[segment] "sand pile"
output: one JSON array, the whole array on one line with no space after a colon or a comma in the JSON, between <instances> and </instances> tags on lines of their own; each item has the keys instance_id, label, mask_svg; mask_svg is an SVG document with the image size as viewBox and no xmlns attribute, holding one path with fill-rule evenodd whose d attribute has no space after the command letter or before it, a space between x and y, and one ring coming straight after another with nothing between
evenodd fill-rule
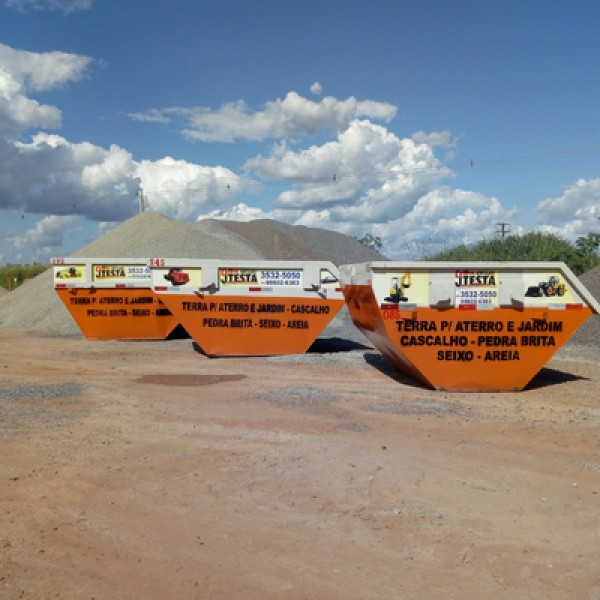
<instances>
[{"instance_id":1,"label":"sand pile","mask_svg":"<svg viewBox=\"0 0 600 600\"><path fill-rule=\"evenodd\" d=\"M353 238L325 230L291 226L267 220L244 223L208 220L193 224L175 221L155 212L147 212L129 219L73 255L77 257L131 258L148 257L191 258L329 260L337 264L386 259L382 255L366 248ZM34 330L38 333L50 335L81 335L79 330L53 289L52 274L49 270L28 281L16 290L0 298L0 327Z\"/></svg>"}]
</instances>

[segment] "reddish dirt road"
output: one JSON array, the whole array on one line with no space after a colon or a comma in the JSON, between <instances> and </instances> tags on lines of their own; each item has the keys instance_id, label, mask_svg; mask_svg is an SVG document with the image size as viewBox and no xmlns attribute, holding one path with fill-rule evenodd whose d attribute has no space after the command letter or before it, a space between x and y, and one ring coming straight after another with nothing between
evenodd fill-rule
<instances>
[{"instance_id":1,"label":"reddish dirt road","mask_svg":"<svg viewBox=\"0 0 600 600\"><path fill-rule=\"evenodd\" d=\"M600 599L600 532L599 371L597 360L554 359L525 392L500 394L448 394L427 390L392 372L374 349L287 358L209 359L193 350L190 340L162 342L91 342L76 338L43 338L2 329L0 343L0 597L8 599L280 599L392 599L397 598Z\"/></svg>"}]
</instances>

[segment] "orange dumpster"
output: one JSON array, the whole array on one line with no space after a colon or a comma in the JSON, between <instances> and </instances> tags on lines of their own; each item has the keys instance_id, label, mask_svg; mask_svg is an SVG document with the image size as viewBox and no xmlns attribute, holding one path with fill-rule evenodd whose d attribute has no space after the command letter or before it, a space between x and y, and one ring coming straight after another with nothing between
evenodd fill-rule
<instances>
[{"instance_id":1,"label":"orange dumpster","mask_svg":"<svg viewBox=\"0 0 600 600\"><path fill-rule=\"evenodd\" d=\"M151 273L147 264L149 259L115 258L88 259L84 258L53 258L54 288L85 337L89 339L165 339L175 328L178 324L176 320L151 289Z\"/></svg>"},{"instance_id":2,"label":"orange dumpster","mask_svg":"<svg viewBox=\"0 0 600 600\"><path fill-rule=\"evenodd\" d=\"M150 259L153 290L207 356L248 356L304 353L343 306L344 300L339 283L337 267L328 261L272 261L168 259Z\"/></svg>"},{"instance_id":3,"label":"orange dumpster","mask_svg":"<svg viewBox=\"0 0 600 600\"><path fill-rule=\"evenodd\" d=\"M464 263L436 262L374 262L340 266L340 277L343 293L353 322L382 354L400 370L434 389L462 391L503 391L523 389L528 383L591 314L600 312L599 304L563 262L486 262Z\"/></svg>"}]
</instances>

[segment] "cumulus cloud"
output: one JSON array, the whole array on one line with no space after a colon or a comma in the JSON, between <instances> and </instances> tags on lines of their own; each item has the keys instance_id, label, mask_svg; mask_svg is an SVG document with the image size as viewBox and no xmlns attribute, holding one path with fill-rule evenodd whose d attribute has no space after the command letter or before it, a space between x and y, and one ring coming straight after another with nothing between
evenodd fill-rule
<instances>
[{"instance_id":1,"label":"cumulus cloud","mask_svg":"<svg viewBox=\"0 0 600 600\"><path fill-rule=\"evenodd\" d=\"M208 167L166 157L157 161L142 161L138 166L136 173L143 185L149 207L175 218L183 220L195 220L200 214L220 205L229 206L235 197L244 192L255 193L258 189L256 183L235 173L224 167Z\"/></svg>"},{"instance_id":2,"label":"cumulus cloud","mask_svg":"<svg viewBox=\"0 0 600 600\"><path fill-rule=\"evenodd\" d=\"M385 226L391 230L396 226L402 224L404 233L408 239L416 240L423 236L423 230L427 231L428 238L439 243L449 239L457 240L457 236L461 236L460 242L469 243L480 239L487 229L490 235L494 230L498 220L507 219L514 215L514 211L508 211L503 209L498 199L489 197L479 193L458 189L453 189L447 186L440 186L421 196L409 212L400 220L394 220Z\"/></svg>"},{"instance_id":3,"label":"cumulus cloud","mask_svg":"<svg viewBox=\"0 0 600 600\"><path fill-rule=\"evenodd\" d=\"M45 91L61 87L70 82L78 81L84 76L91 61L88 57L60 52L39 53L17 50L0 43L0 128L5 136L16 136L20 131L34 127L51 128L59 127L61 122L61 112L57 107L42 104L29 96L31 92Z\"/></svg>"},{"instance_id":4,"label":"cumulus cloud","mask_svg":"<svg viewBox=\"0 0 600 600\"><path fill-rule=\"evenodd\" d=\"M0 141L0 161L5 165L10 165L10 169L4 169L0 178L0 209L43 214L62 215L77 214L93 220L121 220L135 213L135 193L139 185L136 175L136 167L129 153L115 145L106 150L86 142L72 143L62 137L41 132L32 137L31 142L20 142Z\"/></svg>"},{"instance_id":5,"label":"cumulus cloud","mask_svg":"<svg viewBox=\"0 0 600 600\"><path fill-rule=\"evenodd\" d=\"M322 87L320 83L319 82L315 82L311 85L310 90L313 95L320 96L322 92Z\"/></svg>"},{"instance_id":6,"label":"cumulus cloud","mask_svg":"<svg viewBox=\"0 0 600 600\"><path fill-rule=\"evenodd\" d=\"M580 179L572 185L565 188L561 197L547 199L539 202L537 207L538 221L542 230L558 234L571 239L594 232L598 232L600 225L600 178L590 180Z\"/></svg>"},{"instance_id":7,"label":"cumulus cloud","mask_svg":"<svg viewBox=\"0 0 600 600\"><path fill-rule=\"evenodd\" d=\"M443 183L453 176L452 170L440 163L426 139L399 138L382 126L363 120L354 120L334 141L295 152L284 145L276 145L269 157L258 156L246 162L245 168L262 178L290 184L291 188L280 193L275 200L275 210L267 216L301 225L333 229L351 235L362 236L366 231L381 237L388 255L400 258L413 258L442 249L448 245L473 242L494 234L497 221L513 220L517 212L505 210L497 199L473 192L453 189ZM437 140L450 140L451 136L442 135Z\"/></svg>"},{"instance_id":8,"label":"cumulus cloud","mask_svg":"<svg viewBox=\"0 0 600 600\"><path fill-rule=\"evenodd\" d=\"M70 82L78 81L86 74L86 70L91 61L91 57L57 51L42 53L31 52L12 48L0 42L0 66L19 87L23 92L36 91L44 91L60 87Z\"/></svg>"},{"instance_id":9,"label":"cumulus cloud","mask_svg":"<svg viewBox=\"0 0 600 600\"><path fill-rule=\"evenodd\" d=\"M99 233L139 211L138 190L142 188L146 207L187 222L208 217L242 221L260 218L271 218L294 224L328 228L359 237L368 231L383 238L385 251L392 257L403 257L409 245L427 239L436 244L478 240L487 231L493 232L497 221L510 221L513 214L505 211L497 199L467 191L452 189L445 184L454 173L435 156L435 147L449 147L456 143L450 132L416 133L411 137L400 138L383 126L397 113L394 105L368 100L325 98L311 101L292 91L283 98L267 102L261 111L251 111L244 102L227 103L217 110L202 108L151 109L133 118L162 124L183 119L183 131L190 139L204 141L273 140L271 150L247 160L240 174L224 166L205 166L167 156L158 160L136 160L127 149L112 143L107 149L90 142L72 142L61 136L41 131L27 136L23 134L34 127L46 129L60 126L60 108L39 103L32 94L57 88L85 77L90 58L58 52L40 54L22 51L0 44L0 174L0 210L46 215L25 233L5 235L12 246L12 254L47 257L62 252L64 230L77 228L82 218L99 223ZM540 211L550 216L561 214L579 198L573 189L560 198L540 204ZM308 135L333 132L331 140L299 149L299 140ZM246 199L261 192L268 194L272 206L258 208ZM581 197L590 198L599 182L577 182ZM592 205L581 199L582 216ZM317 82L310 89L314 95L322 93Z\"/></svg>"},{"instance_id":10,"label":"cumulus cloud","mask_svg":"<svg viewBox=\"0 0 600 600\"><path fill-rule=\"evenodd\" d=\"M22 234L10 236L9 240L12 244L16 252L16 260L18 261L23 257L27 257L27 262L34 261L47 262L49 257L59 253L64 241L66 232L72 233L71 228L77 217L73 216L61 216L49 215L37 222L33 228L28 229Z\"/></svg>"},{"instance_id":11,"label":"cumulus cloud","mask_svg":"<svg viewBox=\"0 0 600 600\"><path fill-rule=\"evenodd\" d=\"M201 214L221 206L229 207L237 196L243 193L256 193L260 188L257 183L224 167L209 167L167 157L156 161L134 161L131 153L114 144L107 150L86 142L74 144L58 135L38 133L28 142L0 142L0 161L13 167L0 175L0 209L30 213L62 215L75 214L97 221L120 221L138 212L138 190L141 186L145 195L147 208L154 209L174 218L193 221Z\"/></svg>"},{"instance_id":12,"label":"cumulus cloud","mask_svg":"<svg viewBox=\"0 0 600 600\"><path fill-rule=\"evenodd\" d=\"M413 205L417 198L443 179L452 176L452 172L439 163L431 148L422 144L418 145L409 139L401 139L383 127L366 120L355 120L338 136L337 140L296 152L279 148L268 157L259 156L246 162L245 168L265 179L292 182L292 188L281 193L274 204L281 209L300 209L307 210L327 207L332 218L347 221L354 219L364 222L374 222L404 213Z\"/></svg>"},{"instance_id":13,"label":"cumulus cloud","mask_svg":"<svg viewBox=\"0 0 600 600\"><path fill-rule=\"evenodd\" d=\"M515 217L516 211L504 209L498 200L475 192L452 189L446 186L440 186L419 197L414 203L406 206L402 214L372 223L358 221L354 219L343 220L330 209L314 209L296 213L294 224L335 230L346 234L360 237L367 232L381 237L385 254L393 258L402 259L417 259L462 243L474 243L487 236L493 237L497 222L509 220Z\"/></svg>"},{"instance_id":14,"label":"cumulus cloud","mask_svg":"<svg viewBox=\"0 0 600 600\"><path fill-rule=\"evenodd\" d=\"M388 122L395 116L397 108L391 104L372 101L359 101L353 97L341 100L328 96L317 102L305 98L291 90L285 98L267 102L263 110L254 112L242 101L226 103L217 110L212 110L206 107L154 109L141 113L129 115L134 119L169 122L175 119L183 119L184 123L181 132L188 139L207 142L232 142L238 139L261 141L269 138L280 139L296 135L311 135L323 130L343 131L353 119L364 117Z\"/></svg>"},{"instance_id":15,"label":"cumulus cloud","mask_svg":"<svg viewBox=\"0 0 600 600\"><path fill-rule=\"evenodd\" d=\"M67 15L92 8L94 0L4 0L4 4L7 8L11 8L22 12L26 12L32 10L44 10L60 12Z\"/></svg>"},{"instance_id":16,"label":"cumulus cloud","mask_svg":"<svg viewBox=\"0 0 600 600\"><path fill-rule=\"evenodd\" d=\"M266 212L259 208L249 206L244 203L240 203L227 209L213 210L206 214L199 216L198 221L206 219L218 219L245 222L258 219L270 219L275 218L271 212Z\"/></svg>"}]
</instances>

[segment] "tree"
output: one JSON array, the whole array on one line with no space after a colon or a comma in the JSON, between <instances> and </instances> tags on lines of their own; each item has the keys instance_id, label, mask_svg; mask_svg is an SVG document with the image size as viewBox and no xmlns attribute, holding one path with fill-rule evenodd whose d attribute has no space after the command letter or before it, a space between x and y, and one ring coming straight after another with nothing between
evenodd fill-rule
<instances>
[{"instance_id":1,"label":"tree","mask_svg":"<svg viewBox=\"0 0 600 600\"><path fill-rule=\"evenodd\" d=\"M578 265L574 271L584 272L591 269L600 264L600 259L598 256L598 249L600 245L600 234L594 233L590 233L585 236L578 237L575 243L577 250Z\"/></svg>"},{"instance_id":2,"label":"tree","mask_svg":"<svg viewBox=\"0 0 600 600\"><path fill-rule=\"evenodd\" d=\"M577 238L575 244L578 250L582 256L591 257L597 256L598 247L600 246L600 234L594 233L590 233L585 236L581 236Z\"/></svg>"},{"instance_id":3,"label":"tree","mask_svg":"<svg viewBox=\"0 0 600 600\"><path fill-rule=\"evenodd\" d=\"M426 258L430 260L449 261L559 261L565 263L578 275L600 264L600 259L597 254L597 250L600 245L600 234L589 234L578 239L575 245L558 235L541 232L530 232L524 235L510 235L503 239L483 240L471 246L461 245Z\"/></svg>"},{"instance_id":4,"label":"tree","mask_svg":"<svg viewBox=\"0 0 600 600\"><path fill-rule=\"evenodd\" d=\"M381 252L382 248L382 242L380 236L375 236L369 233L368 233L358 240L362 245L372 250L379 252Z\"/></svg>"}]
</instances>

